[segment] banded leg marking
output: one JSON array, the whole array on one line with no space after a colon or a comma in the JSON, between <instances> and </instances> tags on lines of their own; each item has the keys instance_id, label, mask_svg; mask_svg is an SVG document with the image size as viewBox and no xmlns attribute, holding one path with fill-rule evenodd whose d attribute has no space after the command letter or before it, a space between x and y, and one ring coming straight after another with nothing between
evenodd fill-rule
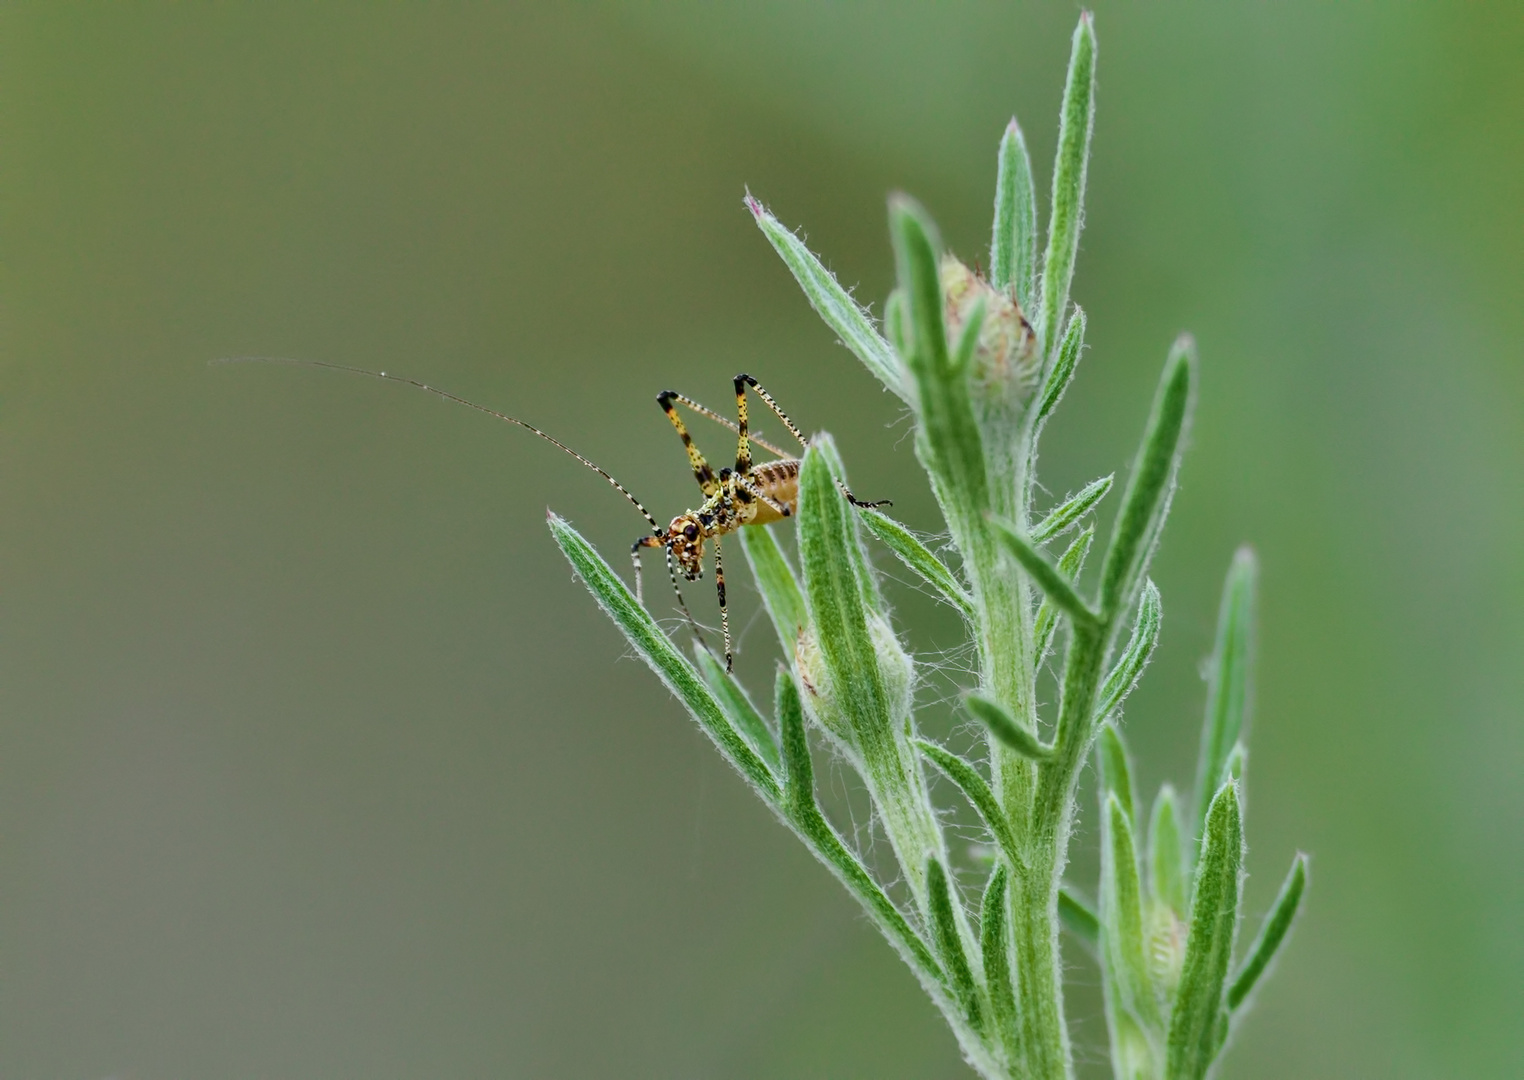
<instances>
[{"instance_id":1,"label":"banded leg marking","mask_svg":"<svg viewBox=\"0 0 1524 1080\"><path fill-rule=\"evenodd\" d=\"M633 543L631 550L635 573L637 602L643 605L642 569L639 552L643 548L661 548L664 554L670 582L680 612L694 634L696 640L708 651L710 647L703 636L702 631L686 604L679 585L676 566L670 549L666 544L662 536L642 536Z\"/></svg>"},{"instance_id":2,"label":"banded leg marking","mask_svg":"<svg viewBox=\"0 0 1524 1080\"><path fill-rule=\"evenodd\" d=\"M739 431L738 425L731 419L686 396L673 391L668 391L671 400L735 432ZM749 443L783 459L791 459L792 455L755 433L748 431Z\"/></svg>"},{"instance_id":3,"label":"banded leg marking","mask_svg":"<svg viewBox=\"0 0 1524 1080\"><path fill-rule=\"evenodd\" d=\"M745 406L743 397L744 387L749 386L768 406L804 448L808 449L808 442L794 423L781 409L773 398L753 377L743 373L735 377L738 400L738 412L740 416L743 445L745 440ZM863 501L858 499L844 484L838 483L838 487L851 505L861 508L873 508L892 505L892 500Z\"/></svg>"},{"instance_id":4,"label":"banded leg marking","mask_svg":"<svg viewBox=\"0 0 1524 1080\"><path fill-rule=\"evenodd\" d=\"M735 467L735 473L744 478L750 473L752 466L751 452L748 440L748 417L746 391L748 384L755 385L754 381L744 374L734 377L734 387L736 399L738 440Z\"/></svg>"},{"instance_id":5,"label":"banded leg marking","mask_svg":"<svg viewBox=\"0 0 1524 1080\"><path fill-rule=\"evenodd\" d=\"M722 560L720 539L716 535L714 550L716 589L722 625L725 671L731 673L733 660L725 582Z\"/></svg>"},{"instance_id":6,"label":"banded leg marking","mask_svg":"<svg viewBox=\"0 0 1524 1080\"><path fill-rule=\"evenodd\" d=\"M705 496L712 496L718 489L718 484L712 469L694 443L681 418L674 407L674 401L682 400L682 396L674 391L664 391L657 396L658 403L680 437L696 480Z\"/></svg>"}]
</instances>

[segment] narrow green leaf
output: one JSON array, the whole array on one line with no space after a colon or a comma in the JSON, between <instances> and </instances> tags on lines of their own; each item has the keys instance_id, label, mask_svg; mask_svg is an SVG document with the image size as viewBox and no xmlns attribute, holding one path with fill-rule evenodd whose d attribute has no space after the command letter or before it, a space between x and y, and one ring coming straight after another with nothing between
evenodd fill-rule
<instances>
[{"instance_id":1,"label":"narrow green leaf","mask_svg":"<svg viewBox=\"0 0 1524 1080\"><path fill-rule=\"evenodd\" d=\"M964 703L970 713L986 725L1001 743L1019 755L1034 761L1045 761L1052 756L1052 749L1041 743L1036 734L1029 731L1000 704L978 693L970 692L964 697Z\"/></svg>"},{"instance_id":2,"label":"narrow green leaf","mask_svg":"<svg viewBox=\"0 0 1524 1080\"><path fill-rule=\"evenodd\" d=\"M1224 985L1230 966L1236 932L1243 844L1242 825L1236 787L1230 782L1221 787L1210 805L1197 871L1185 956L1176 992L1167 1045L1167 1077L1171 1080L1199 1080L1206 1076L1225 1036Z\"/></svg>"},{"instance_id":3,"label":"narrow green leaf","mask_svg":"<svg viewBox=\"0 0 1524 1080\"><path fill-rule=\"evenodd\" d=\"M894 244L899 291L903 298L904 359L915 383L918 418L917 453L932 476L936 492L956 536L981 527L980 516L988 506L988 486L982 438L972 410L967 379L957 372L948 351L944 318L944 301L939 270L940 244L933 225L918 205L907 196L897 195L889 200L890 236Z\"/></svg>"},{"instance_id":4,"label":"narrow green leaf","mask_svg":"<svg viewBox=\"0 0 1524 1080\"><path fill-rule=\"evenodd\" d=\"M831 439L822 433L812 440L801 467L797 531L811 620L812 672L804 673L804 653L797 659L816 719L846 745L874 800L876 813L914 896L923 907L928 902L923 874L926 853L944 851L942 835L925 790L925 780L915 748L911 744L913 663L898 642L884 615L878 587L858 532L857 512L841 493L845 479Z\"/></svg>"},{"instance_id":5,"label":"narrow green leaf","mask_svg":"<svg viewBox=\"0 0 1524 1080\"><path fill-rule=\"evenodd\" d=\"M1098 916L1090 905L1077 894L1066 887L1060 889L1058 897L1058 914L1061 923L1096 960L1100 959L1100 922Z\"/></svg>"},{"instance_id":6,"label":"narrow green leaf","mask_svg":"<svg viewBox=\"0 0 1524 1080\"><path fill-rule=\"evenodd\" d=\"M768 803L778 806L783 795L778 782L736 729L698 673L674 647L620 579L591 546L564 520L553 514L548 519L556 541L596 600L662 681L686 707L731 764L754 785ZM811 850L860 901L892 945L930 988L946 988L946 978L928 948L815 807L812 795L799 815L790 814L790 821ZM791 732L803 737L802 712L791 680L788 686L795 708L782 708L783 719L797 718Z\"/></svg>"},{"instance_id":7,"label":"narrow green leaf","mask_svg":"<svg viewBox=\"0 0 1524 1080\"><path fill-rule=\"evenodd\" d=\"M1307 880L1307 855L1298 853L1273 905L1262 926L1245 962L1234 979L1227 995L1228 1009L1238 1009L1248 998L1258 981L1266 972L1286 938L1298 913Z\"/></svg>"},{"instance_id":8,"label":"narrow green leaf","mask_svg":"<svg viewBox=\"0 0 1524 1080\"><path fill-rule=\"evenodd\" d=\"M767 766L732 723L697 671L676 649L644 607L639 604L626 585L586 540L561 517L550 513L548 520L553 536L574 569L599 604L668 689L679 699L724 756L758 791L768 803L776 803L782 792Z\"/></svg>"},{"instance_id":9,"label":"narrow green leaf","mask_svg":"<svg viewBox=\"0 0 1524 1080\"><path fill-rule=\"evenodd\" d=\"M1187 912L1187 883L1176 793L1171 785L1163 784L1152 807L1149 834L1149 853L1151 886L1154 899L1170 908L1180 918Z\"/></svg>"},{"instance_id":10,"label":"narrow green leaf","mask_svg":"<svg viewBox=\"0 0 1524 1080\"><path fill-rule=\"evenodd\" d=\"M1113 476L1109 475L1093 482L1058 506L1030 530L1029 537L1034 544L1043 544L1061 535L1083 518L1109 491L1113 482Z\"/></svg>"},{"instance_id":11,"label":"narrow green leaf","mask_svg":"<svg viewBox=\"0 0 1524 1080\"><path fill-rule=\"evenodd\" d=\"M1009 824L988 784L973 765L945 748L924 739L915 739L915 744L919 751L955 783L978 812L1002 853L1016 866L1023 865Z\"/></svg>"},{"instance_id":12,"label":"narrow green leaf","mask_svg":"<svg viewBox=\"0 0 1524 1080\"><path fill-rule=\"evenodd\" d=\"M1051 348L1067 304L1082 224L1084 195L1091 135L1093 129L1096 44L1091 15L1083 11L1073 37L1070 62L1060 118L1060 130L1054 170L1048 238L1043 267L1039 332L1045 352Z\"/></svg>"},{"instance_id":13,"label":"narrow green leaf","mask_svg":"<svg viewBox=\"0 0 1524 1080\"><path fill-rule=\"evenodd\" d=\"M877 510L863 508L858 516L862 524L881 541L908 567L934 588L969 620L974 620L976 616L972 599L959 583L949 568L905 527Z\"/></svg>"},{"instance_id":14,"label":"narrow green leaf","mask_svg":"<svg viewBox=\"0 0 1524 1080\"><path fill-rule=\"evenodd\" d=\"M1043 592L1060 609L1081 625L1094 627L1099 624L1100 618L1079 595L1072 583L1044 553L1032 545L1031 541L1012 526L998 519L990 518L996 536Z\"/></svg>"},{"instance_id":15,"label":"narrow green leaf","mask_svg":"<svg viewBox=\"0 0 1524 1080\"><path fill-rule=\"evenodd\" d=\"M1038 229L1035 192L1029 156L1019 124L1012 118L999 145L995 207L990 259L990 281L996 288L1011 291L1023 311L1030 315L1033 311L1033 294L1035 285Z\"/></svg>"},{"instance_id":16,"label":"narrow green leaf","mask_svg":"<svg viewBox=\"0 0 1524 1080\"><path fill-rule=\"evenodd\" d=\"M848 486L845 467L832 437L825 433L818 433L811 439L810 446L824 459L837 492L844 526L842 549L852 563L866 610L881 617L887 610L880 587L878 573L874 570L860 526L860 510L851 506L846 497Z\"/></svg>"},{"instance_id":17,"label":"narrow green leaf","mask_svg":"<svg viewBox=\"0 0 1524 1080\"><path fill-rule=\"evenodd\" d=\"M1114 789L1105 796L1102 820L1101 917L1103 968L1116 1004L1124 1008L1146 1027L1157 1027L1160 1020L1159 1007L1148 964L1143 919L1142 894L1132 829L1132 814Z\"/></svg>"},{"instance_id":18,"label":"narrow green leaf","mask_svg":"<svg viewBox=\"0 0 1524 1080\"><path fill-rule=\"evenodd\" d=\"M926 876L929 898L929 914L934 944L948 978L949 988L958 1002L971 1027L979 1031L985 1029L980 989L964 951L962 937L953 906L955 902L947 875L939 859L934 856L927 859Z\"/></svg>"},{"instance_id":19,"label":"narrow green leaf","mask_svg":"<svg viewBox=\"0 0 1524 1080\"><path fill-rule=\"evenodd\" d=\"M783 225L755 199L747 195L746 204L762 231L785 263L817 312L843 342L886 387L906 401L910 401L902 368L892 348L874 326L870 316L837 281L797 235Z\"/></svg>"},{"instance_id":20,"label":"narrow green leaf","mask_svg":"<svg viewBox=\"0 0 1524 1080\"><path fill-rule=\"evenodd\" d=\"M1251 548L1243 547L1236 552L1225 581L1219 611L1214 650L1209 669L1207 704L1201 739L1196 780L1195 835L1199 836L1210 800L1224 779L1228 756L1245 731L1251 705L1257 575L1257 561Z\"/></svg>"},{"instance_id":21,"label":"narrow green leaf","mask_svg":"<svg viewBox=\"0 0 1524 1080\"><path fill-rule=\"evenodd\" d=\"M1130 825L1135 819L1135 805L1131 780L1130 758L1120 734L1112 724L1106 723L1101 725L1097 743L1097 755L1103 795L1106 791L1115 794L1127 814Z\"/></svg>"},{"instance_id":22,"label":"narrow green leaf","mask_svg":"<svg viewBox=\"0 0 1524 1080\"><path fill-rule=\"evenodd\" d=\"M800 632L808 622L807 607L793 570L768 526L742 528L737 533L766 609L780 641L785 657L792 661Z\"/></svg>"},{"instance_id":23,"label":"narrow green leaf","mask_svg":"<svg viewBox=\"0 0 1524 1080\"><path fill-rule=\"evenodd\" d=\"M1039 606L1034 625L1035 656L1039 665L1047 655L1058 621L1058 607L1045 597ZM1058 561L1058 569L1071 581L1077 581L1094 537L1094 526L1087 526L1072 542Z\"/></svg>"},{"instance_id":24,"label":"narrow green leaf","mask_svg":"<svg viewBox=\"0 0 1524 1080\"><path fill-rule=\"evenodd\" d=\"M1158 589L1149 579L1145 585L1128 645L1102 685L1096 714L1098 718L1107 718L1117 710L1136 685L1156 646L1162 620L1162 609Z\"/></svg>"},{"instance_id":25,"label":"narrow green leaf","mask_svg":"<svg viewBox=\"0 0 1524 1080\"><path fill-rule=\"evenodd\" d=\"M1056 358L1045 376L1041 394L1036 397L1038 406L1033 430L1040 430L1045 421L1057 406L1073 377L1083 351L1086 320L1083 310L1076 305L1070 317Z\"/></svg>"},{"instance_id":26,"label":"narrow green leaf","mask_svg":"<svg viewBox=\"0 0 1524 1080\"><path fill-rule=\"evenodd\" d=\"M1168 358L1143 439L1114 526L1101 573L1100 606L1103 617L1109 619L1130 603L1136 586L1146 572L1173 493L1192 402L1194 344L1187 336L1178 339Z\"/></svg>"},{"instance_id":27,"label":"narrow green leaf","mask_svg":"<svg viewBox=\"0 0 1524 1080\"><path fill-rule=\"evenodd\" d=\"M698 669L732 724L747 740L766 762L775 776L782 766L779 750L773 734L743 688L733 676L725 671L722 663L705 647L696 643L694 649Z\"/></svg>"},{"instance_id":28,"label":"narrow green leaf","mask_svg":"<svg viewBox=\"0 0 1524 1080\"><path fill-rule=\"evenodd\" d=\"M989 994L994 1027L1006 1050L1008 1059L1013 1061L1019 1059L1019 1033L1017 1027L1017 1004L1010 968L1010 935L1008 931L1008 869L1004 863L997 861L985 889L981 903L980 942L984 980Z\"/></svg>"},{"instance_id":29,"label":"narrow green leaf","mask_svg":"<svg viewBox=\"0 0 1524 1080\"><path fill-rule=\"evenodd\" d=\"M890 726L889 704L868 620L861 582L861 554L856 545L855 522L817 439L805 456L799 484L798 536L810 611L821 653L841 712L858 728L868 728L880 734Z\"/></svg>"},{"instance_id":30,"label":"narrow green leaf","mask_svg":"<svg viewBox=\"0 0 1524 1080\"><path fill-rule=\"evenodd\" d=\"M806 733L802 703L791 672L787 667L780 665L775 680L775 702L783 762L785 804L791 817L800 819L817 808L814 790L813 764Z\"/></svg>"},{"instance_id":31,"label":"narrow green leaf","mask_svg":"<svg viewBox=\"0 0 1524 1080\"><path fill-rule=\"evenodd\" d=\"M815 855L859 901L879 929L911 967L931 986L946 990L946 977L928 947L819 811L813 788L813 769L805 727L803 708L796 684L788 672L780 669L776 686L779 724L787 777L786 799L783 809L791 825Z\"/></svg>"}]
</instances>

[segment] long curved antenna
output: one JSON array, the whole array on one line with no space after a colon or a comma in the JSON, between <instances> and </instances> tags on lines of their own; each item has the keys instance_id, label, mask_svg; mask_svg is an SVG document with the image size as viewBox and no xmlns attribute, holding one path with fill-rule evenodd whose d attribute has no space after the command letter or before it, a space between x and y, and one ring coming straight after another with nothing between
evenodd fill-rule
<instances>
[{"instance_id":1,"label":"long curved antenna","mask_svg":"<svg viewBox=\"0 0 1524 1080\"><path fill-rule=\"evenodd\" d=\"M532 425L513 417L418 380L404 376L325 361L267 356L246 356L217 359L211 362L222 364L245 363L262 363L312 367L333 370L411 386L525 429L552 444L600 475L633 505L646 518L656 537L664 536L665 531L639 500L608 472L552 436Z\"/></svg>"},{"instance_id":2,"label":"long curved antenna","mask_svg":"<svg viewBox=\"0 0 1524 1080\"><path fill-rule=\"evenodd\" d=\"M662 547L670 581L680 611L698 641L708 651L710 647L684 599L679 585L671 551L663 542L665 532L640 501L609 473L552 436L532 425L513 417L418 380L385 372L325 361L271 356L247 356L215 359L212 364L260 363L315 367L364 376L405 385L419 389L525 429L554 445L600 475L633 505L646 518L652 529L652 535L636 542L631 551L634 566L637 602L643 603L642 577L639 550L643 547Z\"/></svg>"}]
</instances>

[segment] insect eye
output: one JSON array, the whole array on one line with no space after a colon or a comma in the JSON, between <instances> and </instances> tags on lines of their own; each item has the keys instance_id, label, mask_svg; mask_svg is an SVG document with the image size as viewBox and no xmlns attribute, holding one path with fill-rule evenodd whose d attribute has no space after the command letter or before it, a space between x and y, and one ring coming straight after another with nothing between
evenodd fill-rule
<instances>
[{"instance_id":1,"label":"insect eye","mask_svg":"<svg viewBox=\"0 0 1524 1080\"><path fill-rule=\"evenodd\" d=\"M691 541L696 539L699 531L696 525L690 523L683 528L683 535L687 540Z\"/></svg>"}]
</instances>

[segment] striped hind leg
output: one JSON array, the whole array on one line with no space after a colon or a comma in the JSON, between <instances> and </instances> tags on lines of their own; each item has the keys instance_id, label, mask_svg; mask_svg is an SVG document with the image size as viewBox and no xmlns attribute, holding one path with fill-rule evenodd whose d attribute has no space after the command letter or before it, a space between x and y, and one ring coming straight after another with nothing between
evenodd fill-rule
<instances>
[{"instance_id":1,"label":"striped hind leg","mask_svg":"<svg viewBox=\"0 0 1524 1080\"><path fill-rule=\"evenodd\" d=\"M749 375L741 372L734 379L737 398L738 424L740 435L736 471L743 475L750 470L750 458L747 437L747 415L745 397L745 388L750 387L766 404L804 448L808 449L808 442L794 423L781 409L772 396ZM892 500L861 501L842 483L838 481L838 486L844 496L854 507L867 508L892 505ZM745 460L744 470L742 464L743 456Z\"/></svg>"}]
</instances>

